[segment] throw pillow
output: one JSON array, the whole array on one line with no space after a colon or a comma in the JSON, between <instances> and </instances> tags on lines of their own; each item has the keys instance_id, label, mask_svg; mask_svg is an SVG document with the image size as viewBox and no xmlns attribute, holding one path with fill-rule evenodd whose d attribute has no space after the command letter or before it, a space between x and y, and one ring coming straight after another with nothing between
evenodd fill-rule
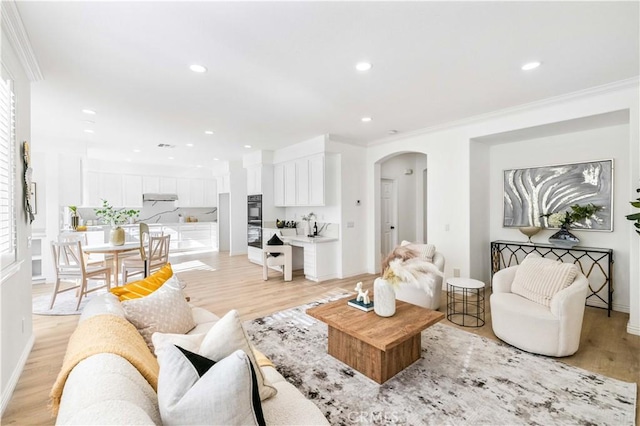
<instances>
[{"instance_id":1,"label":"throw pillow","mask_svg":"<svg viewBox=\"0 0 640 426\"><path fill-rule=\"evenodd\" d=\"M179 347L171 345L161 352L158 358L160 369L158 380L158 403L163 425L192 425L213 424L246 425L265 425L257 384L256 373L247 355L243 351L238 350L217 362Z\"/></svg>"},{"instance_id":2,"label":"throw pillow","mask_svg":"<svg viewBox=\"0 0 640 426\"><path fill-rule=\"evenodd\" d=\"M535 302L549 307L551 299L557 292L571 285L578 273L578 268L573 264L556 261L551 259L528 255L517 268L511 289L512 293L519 295Z\"/></svg>"},{"instance_id":3,"label":"throw pillow","mask_svg":"<svg viewBox=\"0 0 640 426\"><path fill-rule=\"evenodd\" d=\"M284 244L282 240L279 238L278 234L274 234L269 240L267 243L267 245L282 245ZM282 253L269 253L270 256L275 257L279 256Z\"/></svg>"},{"instance_id":4,"label":"throw pillow","mask_svg":"<svg viewBox=\"0 0 640 426\"><path fill-rule=\"evenodd\" d=\"M160 357L162 351L174 344L214 360L222 359L239 349L247 354L256 372L259 392L262 401L276 395L277 391L266 379L258 364L247 335L242 325L237 310L232 310L214 324L212 328L205 334L193 335L186 335L155 333L152 338L156 356Z\"/></svg>"},{"instance_id":5,"label":"throw pillow","mask_svg":"<svg viewBox=\"0 0 640 426\"><path fill-rule=\"evenodd\" d=\"M170 264L168 263L158 271L150 275L145 279L133 282L123 286L113 288L109 291L118 297L120 301L130 300L146 296L152 293L162 286L167 280L173 276L173 272Z\"/></svg>"},{"instance_id":6,"label":"throw pillow","mask_svg":"<svg viewBox=\"0 0 640 426\"><path fill-rule=\"evenodd\" d=\"M121 302L126 317L138 330L153 352L152 336L154 332L171 333L177 333L184 334L195 327L191 308L187 302L181 289L171 285L164 285L148 296Z\"/></svg>"},{"instance_id":7,"label":"throw pillow","mask_svg":"<svg viewBox=\"0 0 640 426\"><path fill-rule=\"evenodd\" d=\"M433 263L433 258L435 254L436 249L435 245L431 244L426 244L414 243L404 240L403 239L401 246L407 247L419 253L419 257L424 260L428 262Z\"/></svg>"}]
</instances>

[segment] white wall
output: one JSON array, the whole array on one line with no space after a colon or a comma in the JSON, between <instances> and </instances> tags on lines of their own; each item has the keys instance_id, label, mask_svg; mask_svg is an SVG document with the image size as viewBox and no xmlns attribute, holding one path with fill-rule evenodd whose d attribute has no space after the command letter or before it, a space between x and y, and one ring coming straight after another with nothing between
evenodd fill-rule
<instances>
[{"instance_id":1,"label":"white wall","mask_svg":"<svg viewBox=\"0 0 640 426\"><path fill-rule=\"evenodd\" d=\"M3 270L0 285L0 383L2 394L1 411L4 411L18 380L33 344L31 274L31 250L28 243L32 231L24 211L23 181L24 171L21 146L23 141L30 141L30 83L3 28L0 47L2 67L1 78L13 80L16 105L16 147L15 151L16 173L16 192L15 196L17 237L17 259L11 274Z\"/></svg>"},{"instance_id":2,"label":"white wall","mask_svg":"<svg viewBox=\"0 0 640 426\"><path fill-rule=\"evenodd\" d=\"M479 265L487 262L475 263L476 249L472 250L471 216L474 212L471 202L471 163L478 160L471 157L470 141L476 138L623 110L628 110L630 119L626 153L629 160L628 173L617 175L617 181L623 180L635 187L640 183L639 114L638 78L559 97L484 115L459 122L432 128L386 140L370 147L367 152L367 193L373 202L373 209L367 217L367 267L370 272L377 272L379 268L380 235L379 198L380 162L397 153L413 151L427 154L428 179L428 238L446 257L445 275L452 276L452 268L461 268L461 276L471 276L472 264ZM625 250L629 259L636 259L625 266L629 271L628 301L618 294L616 300L617 306L630 305L630 318L627 330L640 335L640 269L637 261L640 257L640 242L632 239ZM632 212L628 202L635 195L630 190L626 195L626 202L614 207L621 212ZM615 223L626 228L631 232L630 224L620 220ZM478 273L474 265L473 275ZM620 256L625 256L621 248ZM617 263L616 268L623 267Z\"/></svg>"},{"instance_id":3,"label":"white wall","mask_svg":"<svg viewBox=\"0 0 640 426\"><path fill-rule=\"evenodd\" d=\"M236 255L247 254L248 249L247 236L247 220L248 216L247 205L247 174L241 162L231 162L229 166L230 172L230 183L229 202L230 206L229 215L230 244L229 251L230 255Z\"/></svg>"},{"instance_id":4,"label":"white wall","mask_svg":"<svg viewBox=\"0 0 640 426\"><path fill-rule=\"evenodd\" d=\"M490 280L490 259L489 242L491 238L489 230L490 217L494 219L495 213L491 208L496 200L490 198L490 187L489 183L490 171L495 172L497 168L503 170L490 162L490 153L489 146L475 141L470 141L470 156L472 160L470 164L470 205L471 211L470 218L470 275L488 284Z\"/></svg>"},{"instance_id":5,"label":"white wall","mask_svg":"<svg viewBox=\"0 0 640 426\"><path fill-rule=\"evenodd\" d=\"M490 203L489 208L491 213L490 232L491 240L502 239L516 241L523 241L527 239L515 228L502 228L503 169L524 168L548 165L609 159L614 158L613 213L614 232L609 232L571 230L580 240L580 246L610 248L614 250L614 290L613 298L614 310L629 312L630 292L630 259L629 246L631 238L635 238L625 217L627 213L628 195L632 192L630 176L630 160L628 155L629 125L619 125L506 144L490 146L491 159L490 182ZM543 230L533 238L533 242L546 242L556 230Z\"/></svg>"}]
</instances>

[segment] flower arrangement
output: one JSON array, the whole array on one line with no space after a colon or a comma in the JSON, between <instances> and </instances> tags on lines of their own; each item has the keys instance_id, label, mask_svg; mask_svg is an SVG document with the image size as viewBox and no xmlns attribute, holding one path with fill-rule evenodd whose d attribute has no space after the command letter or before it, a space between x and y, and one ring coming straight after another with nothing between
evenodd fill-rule
<instances>
[{"instance_id":1,"label":"flower arrangement","mask_svg":"<svg viewBox=\"0 0 640 426\"><path fill-rule=\"evenodd\" d=\"M597 211L602 210L602 207L590 203L586 205L581 205L577 204L570 206L570 210L562 212L547 213L540 216L541 217L546 217L549 226L567 229L577 222L585 220L599 220L593 216Z\"/></svg>"},{"instance_id":2,"label":"flower arrangement","mask_svg":"<svg viewBox=\"0 0 640 426\"><path fill-rule=\"evenodd\" d=\"M139 213L139 210L133 210L117 209L110 205L108 201L102 198L102 208L98 209L94 209L96 215L103 223L108 224L112 226L118 226L126 223L129 217L137 217Z\"/></svg>"},{"instance_id":3,"label":"flower arrangement","mask_svg":"<svg viewBox=\"0 0 640 426\"><path fill-rule=\"evenodd\" d=\"M314 219L316 219L316 215L312 212L311 212L307 215L303 215L301 220L309 222Z\"/></svg>"}]
</instances>

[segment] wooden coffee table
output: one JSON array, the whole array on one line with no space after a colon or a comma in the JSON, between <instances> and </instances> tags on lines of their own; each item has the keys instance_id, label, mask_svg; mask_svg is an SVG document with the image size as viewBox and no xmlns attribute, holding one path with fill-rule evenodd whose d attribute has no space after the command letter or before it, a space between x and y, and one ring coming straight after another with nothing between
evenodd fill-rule
<instances>
[{"instance_id":1,"label":"wooden coffee table","mask_svg":"<svg viewBox=\"0 0 640 426\"><path fill-rule=\"evenodd\" d=\"M347 305L347 301L354 297L349 297L308 309L306 314L328 324L328 353L353 368L380 384L386 381L419 359L421 354L421 331L443 319L445 314L397 300L396 313L391 317L381 317L372 312L365 312Z\"/></svg>"}]
</instances>

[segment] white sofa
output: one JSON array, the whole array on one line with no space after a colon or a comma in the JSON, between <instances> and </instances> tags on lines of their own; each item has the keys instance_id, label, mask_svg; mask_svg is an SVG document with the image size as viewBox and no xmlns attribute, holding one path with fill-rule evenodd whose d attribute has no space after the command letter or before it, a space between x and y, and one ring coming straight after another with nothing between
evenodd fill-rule
<instances>
[{"instance_id":1,"label":"white sofa","mask_svg":"<svg viewBox=\"0 0 640 426\"><path fill-rule=\"evenodd\" d=\"M588 285L588 280L582 273L578 273L572 284L556 293L551 299L550 307L535 302L511 292L511 286L514 280L518 265L498 271L494 276L492 282L492 288L493 292L490 298L492 325L495 335L502 340L525 351L549 356L560 357L572 355L578 350L579 345Z\"/></svg>"},{"instance_id":2,"label":"white sofa","mask_svg":"<svg viewBox=\"0 0 640 426\"><path fill-rule=\"evenodd\" d=\"M434 282L432 283L425 280L427 291L418 288L411 285L401 285L396 291L396 298L403 301L430 309L435 310L439 309L441 302L441 297L443 285L443 277L436 276ZM433 264L437 267L439 271L444 272L445 262L445 258L441 253L436 251L433 257Z\"/></svg>"},{"instance_id":3,"label":"white sofa","mask_svg":"<svg viewBox=\"0 0 640 426\"><path fill-rule=\"evenodd\" d=\"M66 381L60 403L56 424L83 425L146 425L161 424L156 393L146 380L128 361L118 355L107 353L101 353L89 357L77 364ZM277 390L277 395L262 402L263 413L267 424L295 425L328 424L321 411L292 385L285 380L273 367L261 367L266 377ZM126 317L118 299L110 294L94 297L84 309L80 321L96 315L108 314ZM197 325L189 334L206 333L219 318L205 309L192 307L193 319Z\"/></svg>"}]
</instances>

